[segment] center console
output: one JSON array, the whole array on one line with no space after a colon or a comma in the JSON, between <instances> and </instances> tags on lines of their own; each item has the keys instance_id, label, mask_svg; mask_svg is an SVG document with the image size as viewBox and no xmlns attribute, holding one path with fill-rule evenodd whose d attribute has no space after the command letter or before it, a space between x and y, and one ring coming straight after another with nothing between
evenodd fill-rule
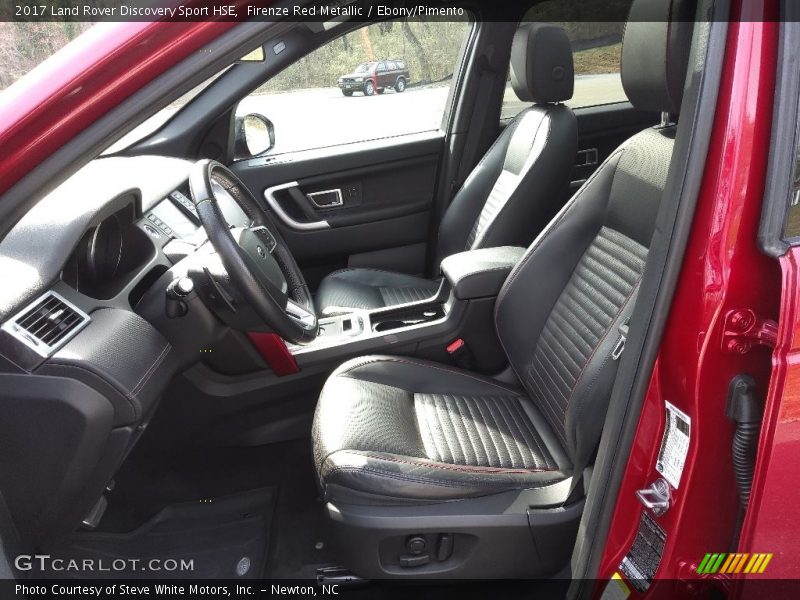
<instances>
[{"instance_id":1,"label":"center console","mask_svg":"<svg viewBox=\"0 0 800 600\"><path fill-rule=\"evenodd\" d=\"M493 317L495 300L507 276L523 255L525 249L513 247L502 247L461 252L443 259L441 266L442 279L437 293L431 297L420 301L373 310L359 310L319 319L319 334L315 341L305 346L289 345L289 349L300 367L335 361L341 361L349 357L373 353L405 353L445 362L451 360L445 348L452 342L459 339L464 340L474 357L475 370L489 373L503 367L505 360L496 337Z\"/></svg>"}]
</instances>

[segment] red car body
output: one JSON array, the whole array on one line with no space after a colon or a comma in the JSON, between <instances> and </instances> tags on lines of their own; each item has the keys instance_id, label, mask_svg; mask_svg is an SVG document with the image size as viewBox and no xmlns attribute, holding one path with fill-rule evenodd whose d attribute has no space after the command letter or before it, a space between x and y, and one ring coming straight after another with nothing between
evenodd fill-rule
<instances>
[{"instance_id":1,"label":"red car body","mask_svg":"<svg viewBox=\"0 0 800 600\"><path fill-rule=\"evenodd\" d=\"M778 23L769 20L773 4L767 0L738 0L739 19L730 23L716 116L698 205L674 301L651 378L597 578L605 580L612 576L633 540L642 508L634 494L658 477L653 468L664 424L664 400L668 400L693 418L695 435L686 464L682 488L670 511L660 522L669 536L657 577L664 580L649 590L648 597L676 598L676 586L724 586L735 591L737 582L696 575L697 565L706 552L728 551L737 514L736 487L729 455L733 424L718 418L724 411L728 383L736 373L749 372L763 390L768 390L750 507L742 528L739 552L774 552L769 578L800 578L799 543L796 534L796 483L800 478L800 247L793 248L777 262L762 254L756 243L769 149L777 59ZM84 38L57 63L49 62L11 89L14 96L0 108L0 195L115 105L231 27L233 22L158 23L123 23ZM773 352L758 344L742 355L721 345L733 311L750 310L760 319L779 323Z\"/></svg>"},{"instance_id":2,"label":"red car body","mask_svg":"<svg viewBox=\"0 0 800 600\"><path fill-rule=\"evenodd\" d=\"M634 492L649 485L656 476L653 466L664 424L664 400L668 400L689 414L700 433L694 438L684 475L685 481L670 511L659 520L668 537L658 576L669 581L653 589L652 597L674 598L681 581L696 580L699 562L707 552L728 552L737 512L735 481L728 454L733 425L718 418L724 413L728 383L738 372L753 374L763 393L770 386L751 499L738 551L775 553L769 569L770 578L800 578L796 556L797 542L782 533L794 529L796 503L786 482L797 481L800 431L795 423L798 413L798 380L790 365L797 362L797 248L777 263L764 255L756 244L769 152L773 98L777 60L778 23L767 21L766 2L745 2L741 21L731 23L714 128L696 215L672 309L644 405L599 574L601 578L610 577L633 541L641 509ZM730 353L721 345L728 315L749 308L760 318L780 323L772 365L768 348L757 345L745 354Z\"/></svg>"}]
</instances>

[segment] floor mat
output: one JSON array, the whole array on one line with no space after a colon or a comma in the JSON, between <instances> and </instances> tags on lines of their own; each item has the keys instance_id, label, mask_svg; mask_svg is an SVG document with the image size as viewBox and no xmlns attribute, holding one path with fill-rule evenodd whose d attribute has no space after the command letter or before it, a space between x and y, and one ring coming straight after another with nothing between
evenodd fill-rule
<instances>
[{"instance_id":1,"label":"floor mat","mask_svg":"<svg viewBox=\"0 0 800 600\"><path fill-rule=\"evenodd\" d=\"M80 574L62 571L48 575L60 577L68 576L128 578L259 578L264 576L270 539L270 528L277 495L275 487L266 487L221 497L169 505L140 527L129 533L80 532L50 543L44 550L53 557L78 560L91 559L108 567L126 565L123 570L102 571ZM157 572L147 569L151 559L159 559ZM191 562L191 570L180 570L181 560Z\"/></svg>"},{"instance_id":2,"label":"floor mat","mask_svg":"<svg viewBox=\"0 0 800 600\"><path fill-rule=\"evenodd\" d=\"M311 453L311 442L307 438L257 447L239 448L189 448L163 452L136 452L125 464L116 478L116 486L109 497L109 507L99 526L103 531L115 533L131 531L147 521L169 505L195 498L230 495L243 490L271 487L276 489L275 514L271 536L271 558L265 577L282 579L314 578L316 566L336 564L329 541L324 505L319 498ZM143 444L141 450L148 450Z\"/></svg>"}]
</instances>

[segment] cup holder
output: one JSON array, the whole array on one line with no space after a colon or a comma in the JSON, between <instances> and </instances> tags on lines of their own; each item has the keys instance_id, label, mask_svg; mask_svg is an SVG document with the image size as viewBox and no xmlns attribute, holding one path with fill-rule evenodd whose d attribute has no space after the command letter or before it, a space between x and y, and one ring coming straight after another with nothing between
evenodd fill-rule
<instances>
[{"instance_id":1,"label":"cup holder","mask_svg":"<svg viewBox=\"0 0 800 600\"><path fill-rule=\"evenodd\" d=\"M437 320L444 317L444 309L442 304L426 304L426 305L396 310L392 310L381 313L371 315L372 327L373 331L378 332L384 332L422 324Z\"/></svg>"},{"instance_id":2,"label":"cup holder","mask_svg":"<svg viewBox=\"0 0 800 600\"><path fill-rule=\"evenodd\" d=\"M374 327L374 331L384 331L396 329L409 325L405 321L395 320L385 320L377 323Z\"/></svg>"}]
</instances>

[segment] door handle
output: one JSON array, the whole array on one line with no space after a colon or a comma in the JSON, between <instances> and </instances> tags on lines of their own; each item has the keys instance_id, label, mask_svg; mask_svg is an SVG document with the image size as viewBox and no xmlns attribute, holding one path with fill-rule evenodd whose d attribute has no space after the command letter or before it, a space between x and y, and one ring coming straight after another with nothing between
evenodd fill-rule
<instances>
[{"instance_id":1,"label":"door handle","mask_svg":"<svg viewBox=\"0 0 800 600\"><path fill-rule=\"evenodd\" d=\"M318 218L308 197L301 191L298 182L294 181L267 188L264 192L264 196L267 203L270 208L284 224L293 229L301 231L312 231L328 229L330 228L328 221ZM276 195L278 192L286 192L297 204L309 221L305 222L298 221L285 211Z\"/></svg>"},{"instance_id":2,"label":"door handle","mask_svg":"<svg viewBox=\"0 0 800 600\"><path fill-rule=\"evenodd\" d=\"M305 194L315 207L324 209L343 206L344 202L341 188L334 189L324 190Z\"/></svg>"},{"instance_id":3,"label":"door handle","mask_svg":"<svg viewBox=\"0 0 800 600\"><path fill-rule=\"evenodd\" d=\"M302 192L300 188L296 186L286 189L290 197L299 207L309 222L314 222L320 220L316 212L309 196Z\"/></svg>"}]
</instances>

